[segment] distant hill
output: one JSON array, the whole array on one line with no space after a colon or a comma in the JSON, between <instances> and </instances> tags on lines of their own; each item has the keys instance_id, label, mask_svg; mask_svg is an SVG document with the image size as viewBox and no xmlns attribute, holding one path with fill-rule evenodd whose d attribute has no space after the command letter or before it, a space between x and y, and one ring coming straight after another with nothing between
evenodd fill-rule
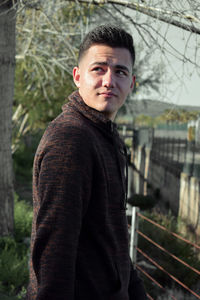
<instances>
[{"instance_id":1,"label":"distant hill","mask_svg":"<svg viewBox=\"0 0 200 300\"><path fill-rule=\"evenodd\" d=\"M154 117L161 115L166 109L173 109L178 110L183 109L189 111L200 111L200 106L192 106L186 105L188 106L182 105L176 105L171 103L154 100L134 100L132 102L133 104L132 108L134 112L134 115L144 114L149 116Z\"/></svg>"}]
</instances>

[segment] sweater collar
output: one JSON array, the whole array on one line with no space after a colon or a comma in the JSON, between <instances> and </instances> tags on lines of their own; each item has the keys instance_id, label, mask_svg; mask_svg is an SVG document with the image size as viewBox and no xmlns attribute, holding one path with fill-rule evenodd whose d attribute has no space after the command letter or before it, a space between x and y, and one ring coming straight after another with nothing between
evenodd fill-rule
<instances>
[{"instance_id":1,"label":"sweater collar","mask_svg":"<svg viewBox=\"0 0 200 300\"><path fill-rule=\"evenodd\" d=\"M98 111L95 109L90 107L85 103L80 95L78 90L77 90L74 92L68 97L69 101L68 103L64 104L62 108L64 112L66 110L68 106L73 108L79 111L79 112L98 126L99 125L107 130L111 131L112 132L116 132L116 124L107 118L103 113Z\"/></svg>"}]
</instances>

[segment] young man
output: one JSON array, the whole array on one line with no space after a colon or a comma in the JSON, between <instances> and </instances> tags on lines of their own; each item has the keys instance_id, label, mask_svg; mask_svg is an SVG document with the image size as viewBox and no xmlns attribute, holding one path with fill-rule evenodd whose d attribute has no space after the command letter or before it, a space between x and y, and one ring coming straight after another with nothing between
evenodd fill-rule
<instances>
[{"instance_id":1,"label":"young man","mask_svg":"<svg viewBox=\"0 0 200 300\"><path fill-rule=\"evenodd\" d=\"M140 300L146 299L144 288L133 267L129 256L126 211L127 178L125 173L126 167L126 152L124 144L120 139L113 121L118 110L123 104L134 85L135 78L132 74L132 69L135 57L132 37L123 30L112 26L100 26L89 33L85 38L80 48L78 67L73 69L73 77L78 90L69 96L69 102L63 106L63 111L48 127L41 141L36 154L34 163L33 186L34 215L32 233L30 275L30 282L26 299L33 300Z\"/></svg>"}]
</instances>

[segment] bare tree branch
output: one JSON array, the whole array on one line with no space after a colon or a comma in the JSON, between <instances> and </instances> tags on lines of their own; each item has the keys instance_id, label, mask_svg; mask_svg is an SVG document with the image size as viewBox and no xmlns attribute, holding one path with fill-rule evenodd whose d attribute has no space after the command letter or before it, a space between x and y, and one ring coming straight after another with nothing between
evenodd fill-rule
<instances>
[{"instance_id":1,"label":"bare tree branch","mask_svg":"<svg viewBox=\"0 0 200 300\"><path fill-rule=\"evenodd\" d=\"M190 32L197 34L200 34L200 28L194 26L193 22L194 23L200 24L200 18L195 15L185 14L179 11L169 10L161 8L152 7L142 4L138 2L133 2L129 0L76 0L76 2L85 3L91 3L96 5L109 4L116 4L136 11L149 16L156 19L183 29ZM180 21L174 18L178 18L182 20L183 21Z\"/></svg>"}]
</instances>

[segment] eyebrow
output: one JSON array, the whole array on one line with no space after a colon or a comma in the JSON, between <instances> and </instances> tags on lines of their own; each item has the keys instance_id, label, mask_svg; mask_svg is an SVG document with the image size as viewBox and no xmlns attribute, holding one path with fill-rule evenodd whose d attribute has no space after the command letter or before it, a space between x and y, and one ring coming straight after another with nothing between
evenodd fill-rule
<instances>
[{"instance_id":1,"label":"eyebrow","mask_svg":"<svg viewBox=\"0 0 200 300\"><path fill-rule=\"evenodd\" d=\"M129 74L130 72L130 71L127 67L123 65L118 64L113 66L117 69L121 69L127 71ZM101 62L103 61L99 62L98 61L93 63L92 62L91 66L96 65L108 66L109 64L106 62Z\"/></svg>"}]
</instances>

